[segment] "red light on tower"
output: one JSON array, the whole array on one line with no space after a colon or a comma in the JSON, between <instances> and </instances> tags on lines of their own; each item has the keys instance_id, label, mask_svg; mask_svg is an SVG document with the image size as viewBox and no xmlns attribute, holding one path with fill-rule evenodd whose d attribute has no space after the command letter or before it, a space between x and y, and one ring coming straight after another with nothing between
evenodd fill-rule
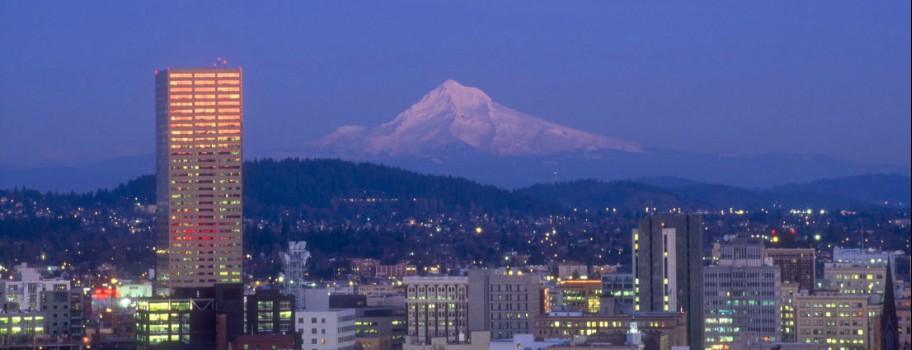
<instances>
[{"instance_id":1,"label":"red light on tower","mask_svg":"<svg viewBox=\"0 0 912 350\"><path fill-rule=\"evenodd\" d=\"M796 234L796 230L793 228L791 229L790 230L790 234L794 235Z\"/></svg>"},{"instance_id":2,"label":"red light on tower","mask_svg":"<svg viewBox=\"0 0 912 350\"><path fill-rule=\"evenodd\" d=\"M772 229L771 232L772 235L776 235L776 230L774 229Z\"/></svg>"}]
</instances>

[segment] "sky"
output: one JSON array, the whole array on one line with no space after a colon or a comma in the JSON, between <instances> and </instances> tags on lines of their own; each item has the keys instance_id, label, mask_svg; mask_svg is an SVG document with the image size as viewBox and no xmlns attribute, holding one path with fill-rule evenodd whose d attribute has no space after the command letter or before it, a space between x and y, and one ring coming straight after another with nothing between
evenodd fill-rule
<instances>
[{"instance_id":1,"label":"sky","mask_svg":"<svg viewBox=\"0 0 912 350\"><path fill-rule=\"evenodd\" d=\"M616 1L278 1L274 2L0 1L0 165L28 167L88 164L114 158L154 153L154 69L210 66L219 56L244 69L245 155L252 156L299 149L304 142L329 133L342 124L377 125L396 116L447 78L481 88L496 101L517 110L567 126L655 147L691 152L735 154L794 153L823 154L852 161L910 166L911 70L910 1L813 1L652 3Z\"/></svg>"}]
</instances>

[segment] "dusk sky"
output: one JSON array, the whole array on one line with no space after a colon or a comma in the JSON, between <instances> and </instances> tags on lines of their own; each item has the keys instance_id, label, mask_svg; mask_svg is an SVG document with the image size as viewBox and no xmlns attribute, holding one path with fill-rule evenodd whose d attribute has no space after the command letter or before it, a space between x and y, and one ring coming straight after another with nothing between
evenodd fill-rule
<instances>
[{"instance_id":1,"label":"dusk sky","mask_svg":"<svg viewBox=\"0 0 912 350\"><path fill-rule=\"evenodd\" d=\"M154 69L209 66L220 56L244 70L245 152L250 158L277 150L296 150L306 141L328 133L343 124L376 125L397 115L447 78L481 88L502 105L564 125L649 146L704 153L819 153L853 161L910 166L910 115L910 50L910 1L838 1L673 3L647 4L640 2L441 1L209 2L94 2L2 1L0 11L0 165L26 166L79 165L120 157L154 153Z\"/></svg>"}]
</instances>

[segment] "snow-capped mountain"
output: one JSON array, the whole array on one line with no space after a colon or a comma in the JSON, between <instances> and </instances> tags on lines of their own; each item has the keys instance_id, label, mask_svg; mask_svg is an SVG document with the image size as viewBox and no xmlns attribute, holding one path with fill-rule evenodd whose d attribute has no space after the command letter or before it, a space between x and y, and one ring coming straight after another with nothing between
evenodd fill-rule
<instances>
[{"instance_id":1,"label":"snow-capped mountain","mask_svg":"<svg viewBox=\"0 0 912 350\"><path fill-rule=\"evenodd\" d=\"M447 80L409 108L390 121L373 128L356 125L342 126L332 133L309 143L309 148L325 153L341 155L390 156L396 157L405 156L432 157L453 150L471 150L496 156L537 156L581 152L606 151L642 152L642 147L635 143L611 138L563 126L519 112L495 102L479 88L464 86L453 80Z\"/></svg>"}]
</instances>

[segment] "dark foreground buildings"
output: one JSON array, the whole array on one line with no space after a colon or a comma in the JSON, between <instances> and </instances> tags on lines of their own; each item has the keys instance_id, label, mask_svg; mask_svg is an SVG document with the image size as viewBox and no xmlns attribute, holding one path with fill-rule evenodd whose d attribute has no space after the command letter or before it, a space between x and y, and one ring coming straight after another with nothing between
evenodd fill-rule
<instances>
[{"instance_id":1,"label":"dark foreground buildings","mask_svg":"<svg viewBox=\"0 0 912 350\"><path fill-rule=\"evenodd\" d=\"M702 219L699 215L652 216L641 219L637 229L633 229L633 267L635 286L635 312L685 312L687 316L687 342L691 349L703 349L704 326L703 313L703 226Z\"/></svg>"}]
</instances>

